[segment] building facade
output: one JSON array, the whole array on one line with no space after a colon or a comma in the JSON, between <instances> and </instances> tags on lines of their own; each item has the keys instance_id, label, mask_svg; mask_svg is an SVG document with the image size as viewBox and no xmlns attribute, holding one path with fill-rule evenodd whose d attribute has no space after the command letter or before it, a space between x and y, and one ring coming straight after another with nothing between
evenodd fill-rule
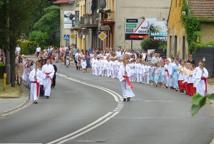
<instances>
[{"instance_id":1,"label":"building facade","mask_svg":"<svg viewBox=\"0 0 214 144\"><path fill-rule=\"evenodd\" d=\"M186 38L186 34L184 26L182 20L182 10L183 0L172 0L169 14L168 23L168 32L167 49L167 55L168 57L172 56L176 56L177 55L182 58L186 58L188 53L188 47Z\"/></svg>"},{"instance_id":2,"label":"building facade","mask_svg":"<svg viewBox=\"0 0 214 144\"><path fill-rule=\"evenodd\" d=\"M74 39L71 38L71 36L72 34L70 29L73 27L73 22L70 17L70 16L74 14L75 9L75 5L74 4L75 0L56 0L52 3L60 5L60 46L62 47L64 46L69 47L71 44L76 43Z\"/></svg>"},{"instance_id":3,"label":"building facade","mask_svg":"<svg viewBox=\"0 0 214 144\"><path fill-rule=\"evenodd\" d=\"M115 0L115 31L114 46L117 47L121 47L127 49L131 49L131 41L129 40L125 40L125 19L128 18L139 18L143 17L148 18L156 18L157 20L161 20L165 19L165 21L168 17L169 10L170 6L170 0L163 0L159 1L149 0ZM138 49L142 48L140 46L141 41L137 40L135 41L133 41L133 49Z\"/></svg>"},{"instance_id":4,"label":"building facade","mask_svg":"<svg viewBox=\"0 0 214 144\"><path fill-rule=\"evenodd\" d=\"M188 13L184 11L182 11L182 6L184 1L187 4L189 9L188 14L191 16L195 17L200 23L200 33L198 38L197 39L197 43L200 44L206 44L210 42L210 41L214 41L214 15L213 11L214 5L214 1L212 0L171 0L171 6L169 14L168 23L168 39L167 52L167 56L178 56L183 59L187 58L189 52L188 48L187 37L186 33L182 19L182 15L186 15Z\"/></svg>"}]
</instances>

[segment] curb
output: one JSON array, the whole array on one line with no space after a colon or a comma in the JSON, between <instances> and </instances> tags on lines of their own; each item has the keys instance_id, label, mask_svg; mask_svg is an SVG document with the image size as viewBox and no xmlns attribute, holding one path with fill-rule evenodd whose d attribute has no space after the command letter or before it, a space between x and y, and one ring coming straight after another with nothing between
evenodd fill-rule
<instances>
[{"instance_id":1,"label":"curb","mask_svg":"<svg viewBox=\"0 0 214 144\"><path fill-rule=\"evenodd\" d=\"M0 112L0 117L2 117L10 115L23 109L30 105L30 102L28 98L26 98L26 100L21 104L17 106L15 106L15 107L5 111L4 110L1 114Z\"/></svg>"}]
</instances>

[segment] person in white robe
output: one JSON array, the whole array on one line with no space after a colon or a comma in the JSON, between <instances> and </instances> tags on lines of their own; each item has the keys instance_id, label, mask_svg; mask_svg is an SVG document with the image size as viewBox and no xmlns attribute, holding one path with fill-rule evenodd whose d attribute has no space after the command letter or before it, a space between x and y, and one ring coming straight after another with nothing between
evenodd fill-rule
<instances>
[{"instance_id":1,"label":"person in white robe","mask_svg":"<svg viewBox=\"0 0 214 144\"><path fill-rule=\"evenodd\" d=\"M54 68L52 64L50 63L50 59L47 59L47 61L45 65L44 66L43 64L42 71L45 76L43 80L44 89L46 98L48 99L50 97L51 93L51 89L52 79L54 75Z\"/></svg>"},{"instance_id":2,"label":"person in white robe","mask_svg":"<svg viewBox=\"0 0 214 144\"><path fill-rule=\"evenodd\" d=\"M39 97L40 93L40 83L44 77L42 71L38 68L39 64L40 63L36 62L35 65L34 69L30 72L29 76L30 84L30 101L31 101L35 104L39 103L38 102Z\"/></svg>"},{"instance_id":3,"label":"person in white robe","mask_svg":"<svg viewBox=\"0 0 214 144\"><path fill-rule=\"evenodd\" d=\"M133 85L131 83L130 78L132 75L132 71L130 67L128 65L129 60L129 56L127 55L125 55L123 59L123 64L121 64L118 75L118 79L119 79L122 91L123 99L124 103L125 101L129 101L132 99L130 98L135 96L135 94L133 92Z\"/></svg>"},{"instance_id":4,"label":"person in white robe","mask_svg":"<svg viewBox=\"0 0 214 144\"><path fill-rule=\"evenodd\" d=\"M207 93L207 84L208 74L208 70L204 67L204 63L203 62L199 62L199 66L196 68L195 69L195 78L194 78L195 80L194 85L196 88L196 93L198 93L202 96L205 96Z\"/></svg>"}]
</instances>

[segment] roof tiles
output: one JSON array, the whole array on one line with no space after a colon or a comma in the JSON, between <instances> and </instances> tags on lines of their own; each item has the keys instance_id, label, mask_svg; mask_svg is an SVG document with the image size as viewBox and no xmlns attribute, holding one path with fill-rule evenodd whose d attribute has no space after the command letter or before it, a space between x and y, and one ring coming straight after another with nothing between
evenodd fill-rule
<instances>
[{"instance_id":1,"label":"roof tiles","mask_svg":"<svg viewBox=\"0 0 214 144\"><path fill-rule=\"evenodd\" d=\"M206 19L214 19L214 0L189 0L189 3L190 9L193 15L199 18Z\"/></svg>"}]
</instances>

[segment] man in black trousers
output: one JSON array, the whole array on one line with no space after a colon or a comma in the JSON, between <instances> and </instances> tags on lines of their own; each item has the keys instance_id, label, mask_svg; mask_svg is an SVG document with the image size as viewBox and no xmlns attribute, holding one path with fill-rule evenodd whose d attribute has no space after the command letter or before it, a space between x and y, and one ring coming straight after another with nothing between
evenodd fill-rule
<instances>
[{"instance_id":1,"label":"man in black trousers","mask_svg":"<svg viewBox=\"0 0 214 144\"><path fill-rule=\"evenodd\" d=\"M57 66L54 64L53 63L54 71L55 71L54 74L52 81L52 86L50 87L54 88L56 84L56 78Z\"/></svg>"}]
</instances>

